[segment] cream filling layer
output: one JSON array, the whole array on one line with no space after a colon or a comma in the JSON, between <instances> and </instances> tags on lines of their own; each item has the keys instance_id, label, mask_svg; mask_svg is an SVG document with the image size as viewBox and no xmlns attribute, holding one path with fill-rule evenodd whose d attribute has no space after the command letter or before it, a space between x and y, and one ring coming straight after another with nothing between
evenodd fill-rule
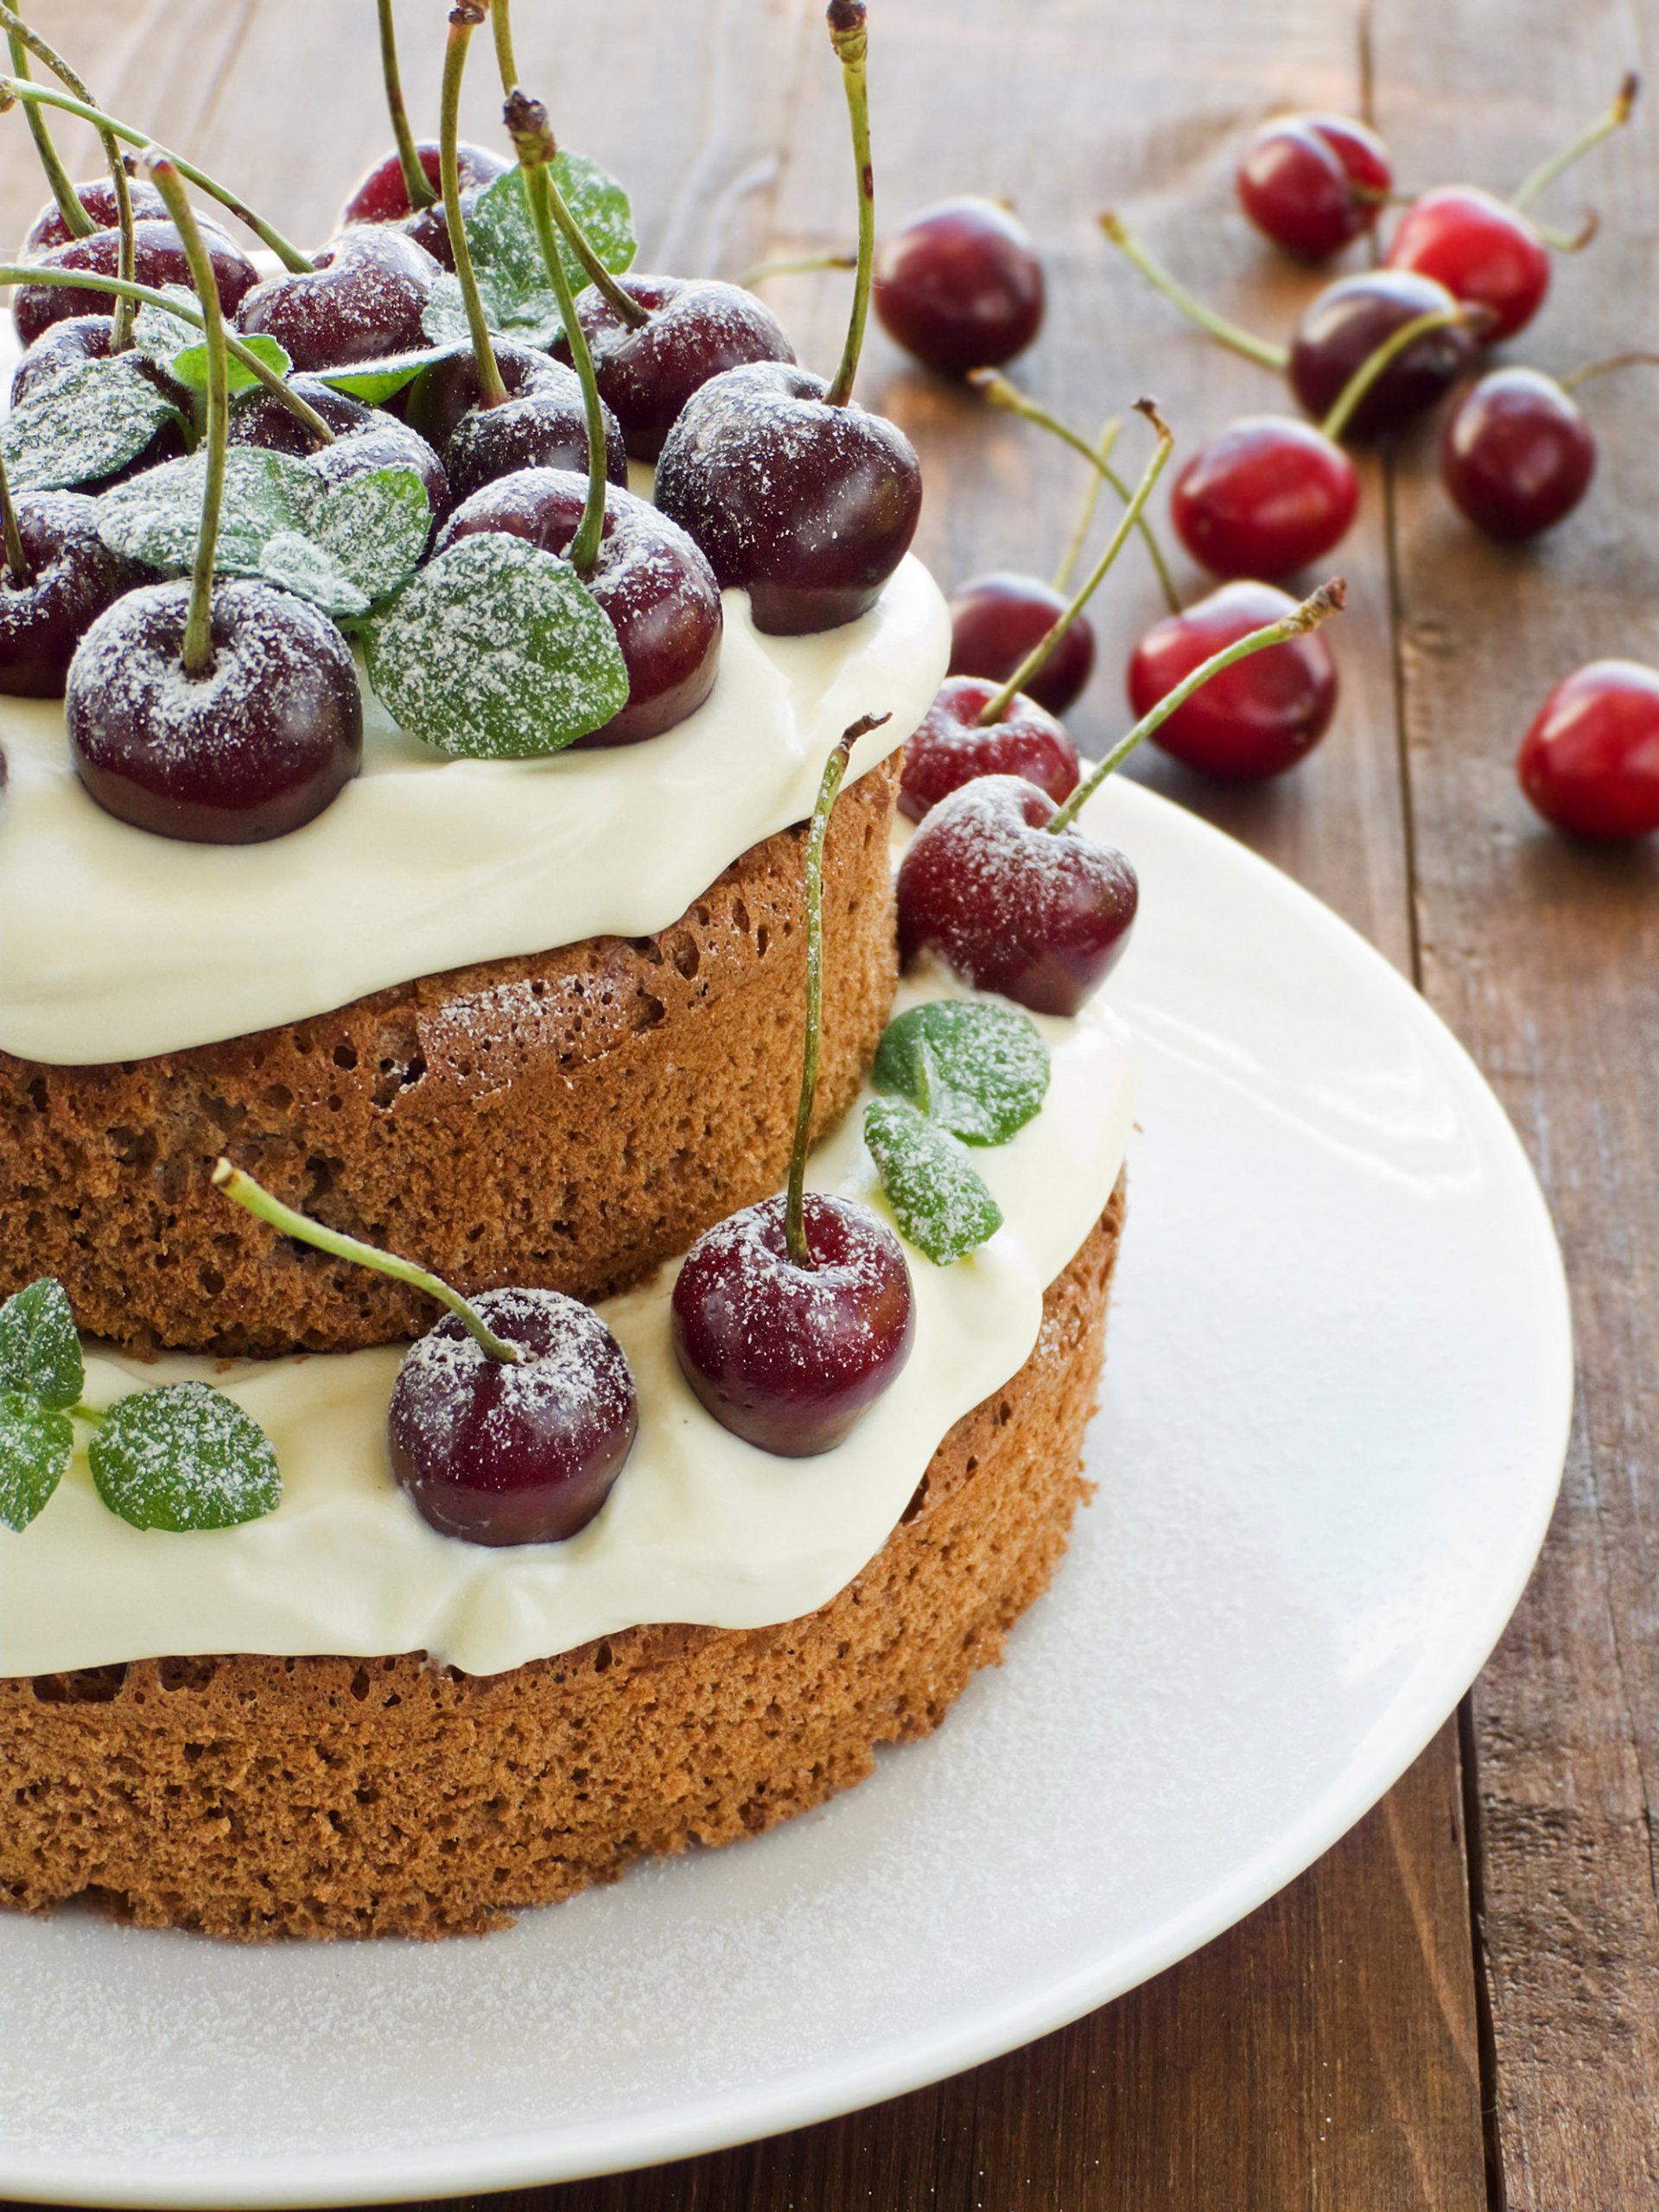
<instances>
[{"instance_id":1,"label":"cream filling layer","mask_svg":"<svg viewBox=\"0 0 1659 2212\"><path fill-rule=\"evenodd\" d=\"M0 1049L26 1059L70 1065L143 1058L307 1018L416 976L553 948L597 935L646 936L669 925L743 850L810 813L824 759L841 731L866 714L892 717L856 747L852 772L863 773L905 741L930 705L949 658L949 612L928 570L907 556L872 610L856 621L811 638L768 638L753 628L746 593L726 591L721 669L710 698L681 725L644 745L518 762L450 760L396 728L365 683L364 771L318 819L294 835L250 847L193 846L122 824L88 798L69 764L60 702L0 700L0 738L10 786L0 804Z\"/></svg>"},{"instance_id":2,"label":"cream filling layer","mask_svg":"<svg viewBox=\"0 0 1659 2212\"><path fill-rule=\"evenodd\" d=\"M167 1654L382 1655L419 1650L473 1675L491 1675L645 1622L683 1622L737 1629L779 1624L825 1605L880 1550L951 1424L1018 1372L1037 1340L1045 1288L1072 1258L1107 1202L1121 1166L1133 1109L1134 1071L1126 1032L1097 997L1076 1020L1038 1020L1053 1057L1045 1108L1009 1144L973 1155L1006 1219L981 1250L946 1269L909 1252L915 1298L915 1345L905 1371L840 1447L816 1459L779 1460L738 1440L708 1416L680 1376L670 1344L668 1303L677 1268L600 1309L627 1353L639 1391L639 1432L631 1457L600 1516L566 1543L493 1549L437 1535L393 1481L385 1441L385 1411L403 1348L236 1364L176 1357L146 1364L92 1350L86 1398L98 1407L133 1389L195 1376L217 1383L260 1421L274 1442L284 1480L282 1504L266 1518L232 1529L182 1535L135 1530L104 1508L80 1453L50 1503L24 1533L0 1532L0 1675L37 1674ZM810 1161L811 1186L880 1201L856 1109ZM938 971L906 979L899 1007L964 990Z\"/></svg>"}]
</instances>

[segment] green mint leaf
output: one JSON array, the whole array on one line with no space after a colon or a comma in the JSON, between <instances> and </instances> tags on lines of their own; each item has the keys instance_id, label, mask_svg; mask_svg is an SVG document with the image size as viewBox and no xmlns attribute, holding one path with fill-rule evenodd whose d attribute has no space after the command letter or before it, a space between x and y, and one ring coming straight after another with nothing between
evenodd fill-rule
<instances>
[{"instance_id":1,"label":"green mint leaf","mask_svg":"<svg viewBox=\"0 0 1659 2212\"><path fill-rule=\"evenodd\" d=\"M495 334L539 349L546 349L562 334L563 325L556 295L545 284L538 290L515 291L486 272L477 272L479 294L487 327ZM423 311L423 331L438 350L448 351L460 342L470 343L470 327L458 278L445 271L435 279Z\"/></svg>"},{"instance_id":2,"label":"green mint leaf","mask_svg":"<svg viewBox=\"0 0 1659 2212\"><path fill-rule=\"evenodd\" d=\"M560 334L563 325L556 296L550 283L520 168L505 171L479 197L465 224L486 321L491 329L531 345L547 346ZM632 264L636 249L629 199L620 183L595 163L577 153L560 152L552 166L553 179L598 257L607 269L618 273ZM466 337L467 329L457 279L447 275L435 284L423 316L423 330L437 343ZM588 283L587 273L561 237L558 248L571 289L579 293Z\"/></svg>"},{"instance_id":3,"label":"green mint leaf","mask_svg":"<svg viewBox=\"0 0 1659 2212\"><path fill-rule=\"evenodd\" d=\"M13 493L63 488L99 480L140 454L165 424L180 419L177 410L147 373L143 362L130 350L112 359L90 359L69 365L47 384L32 391L0 421L0 451Z\"/></svg>"},{"instance_id":4,"label":"green mint leaf","mask_svg":"<svg viewBox=\"0 0 1659 2212\"><path fill-rule=\"evenodd\" d=\"M448 754L475 758L524 758L554 753L608 721L626 701L629 679L612 624L569 563L511 535L482 533L461 539L420 571L392 605L372 619L365 632L367 667L376 690L402 728Z\"/></svg>"},{"instance_id":5,"label":"green mint leaf","mask_svg":"<svg viewBox=\"0 0 1659 2212\"><path fill-rule=\"evenodd\" d=\"M28 1391L0 1387L0 1524L16 1532L26 1529L53 1496L73 1454L73 1429L67 1413L44 1406Z\"/></svg>"},{"instance_id":6,"label":"green mint leaf","mask_svg":"<svg viewBox=\"0 0 1659 2212\"><path fill-rule=\"evenodd\" d=\"M431 518L426 494L417 473L405 465L383 468L333 485L296 457L246 447L228 451L215 561L217 573L263 576L297 593L334 616L359 615L397 589L412 572L424 548ZM161 569L185 573L194 558L207 456L200 454L153 470L105 493L99 502L99 532L115 550Z\"/></svg>"},{"instance_id":7,"label":"green mint leaf","mask_svg":"<svg viewBox=\"0 0 1659 2212\"><path fill-rule=\"evenodd\" d=\"M107 1411L88 1449L96 1488L109 1509L137 1528L181 1532L226 1529L270 1513L281 1498L281 1478L274 1451L258 1424L224 1394L198 1381L162 1386L120 1399Z\"/></svg>"},{"instance_id":8,"label":"green mint leaf","mask_svg":"<svg viewBox=\"0 0 1659 2212\"><path fill-rule=\"evenodd\" d=\"M166 362L169 375L188 389L206 392L208 383L208 350L204 340L200 339L170 356ZM277 374L287 376L293 364L285 349L275 340L260 333L242 337L243 345ZM233 355L227 355L227 388L232 397L259 386L260 379Z\"/></svg>"},{"instance_id":9,"label":"green mint leaf","mask_svg":"<svg viewBox=\"0 0 1659 2212\"><path fill-rule=\"evenodd\" d=\"M877 1098L866 1108L863 1134L900 1233L937 1266L948 1266L988 1240L1003 1223L1001 1211L960 1142L903 1099Z\"/></svg>"},{"instance_id":10,"label":"green mint leaf","mask_svg":"<svg viewBox=\"0 0 1659 2212\"><path fill-rule=\"evenodd\" d=\"M452 349L448 345L435 344L429 348L339 368L312 372L334 389L372 405L380 404L409 385L427 366L445 357Z\"/></svg>"},{"instance_id":11,"label":"green mint leaf","mask_svg":"<svg viewBox=\"0 0 1659 2212\"><path fill-rule=\"evenodd\" d=\"M925 1114L969 1145L1001 1145L1039 1112L1051 1076L1047 1050L1034 1024L1024 1014L971 1000L944 1000L911 1008L893 1021L882 1037L872 1072L876 1089L904 1097Z\"/></svg>"},{"instance_id":12,"label":"green mint leaf","mask_svg":"<svg viewBox=\"0 0 1659 2212\"><path fill-rule=\"evenodd\" d=\"M166 365L181 351L203 343L203 334L200 322L188 320L185 315L173 315L150 302L137 305L132 328L133 349L157 364ZM200 314L200 306L194 290L175 283L160 287L164 296L176 300L188 308Z\"/></svg>"},{"instance_id":13,"label":"green mint leaf","mask_svg":"<svg viewBox=\"0 0 1659 2212\"><path fill-rule=\"evenodd\" d=\"M49 1277L35 1281L0 1304L0 1388L26 1393L48 1410L60 1410L75 1405L84 1389L85 1372L80 1344L67 1294L60 1283Z\"/></svg>"}]
</instances>

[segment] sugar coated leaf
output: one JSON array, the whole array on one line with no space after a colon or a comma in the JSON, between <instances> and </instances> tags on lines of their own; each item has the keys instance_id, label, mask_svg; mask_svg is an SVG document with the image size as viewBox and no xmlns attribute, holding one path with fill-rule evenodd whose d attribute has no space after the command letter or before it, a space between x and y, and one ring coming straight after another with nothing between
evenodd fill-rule
<instances>
[{"instance_id":1,"label":"sugar coated leaf","mask_svg":"<svg viewBox=\"0 0 1659 2212\"><path fill-rule=\"evenodd\" d=\"M193 289L171 283L160 288L165 296L177 300L188 313L175 315L149 302L137 305L132 328L133 348L153 361L164 363L186 348L203 342L200 306Z\"/></svg>"},{"instance_id":2,"label":"sugar coated leaf","mask_svg":"<svg viewBox=\"0 0 1659 2212\"><path fill-rule=\"evenodd\" d=\"M47 1407L26 1391L0 1387L0 1524L16 1532L26 1529L53 1496L73 1454L73 1430L67 1413Z\"/></svg>"},{"instance_id":3,"label":"sugar coated leaf","mask_svg":"<svg viewBox=\"0 0 1659 2212\"><path fill-rule=\"evenodd\" d=\"M76 1404L84 1387L84 1365L79 1342L67 1294L60 1283L49 1277L39 1279L0 1304L0 1388L27 1393L48 1409L60 1410Z\"/></svg>"},{"instance_id":4,"label":"sugar coated leaf","mask_svg":"<svg viewBox=\"0 0 1659 2212\"><path fill-rule=\"evenodd\" d=\"M864 1138L877 1167L884 1192L902 1236L936 1265L948 1266L987 1241L1002 1224L1001 1211L959 1141L901 1098L877 1098L865 1109Z\"/></svg>"},{"instance_id":5,"label":"sugar coated leaf","mask_svg":"<svg viewBox=\"0 0 1659 2212\"><path fill-rule=\"evenodd\" d=\"M423 350L314 372L331 388L373 405L381 404L410 384L424 368L446 356L454 347L445 344L435 344Z\"/></svg>"},{"instance_id":6,"label":"sugar coated leaf","mask_svg":"<svg viewBox=\"0 0 1659 2212\"><path fill-rule=\"evenodd\" d=\"M370 621L364 631L367 666L376 690L401 727L445 753L473 758L529 758L555 753L607 722L626 701L629 680L613 627L569 563L509 534L480 534L461 539L418 573L393 604Z\"/></svg>"},{"instance_id":7,"label":"sugar coated leaf","mask_svg":"<svg viewBox=\"0 0 1659 2212\"><path fill-rule=\"evenodd\" d=\"M179 419L176 409L154 382L140 358L130 351L111 359L87 359L71 365L25 397L0 421L0 449L13 493L60 488L97 482L142 453L162 428Z\"/></svg>"},{"instance_id":8,"label":"sugar coated leaf","mask_svg":"<svg viewBox=\"0 0 1659 2212\"><path fill-rule=\"evenodd\" d=\"M120 1399L107 1411L89 1447L90 1465L99 1494L109 1509L137 1528L184 1532L221 1529L251 1521L273 1510L281 1498L281 1478L273 1448L257 1422L226 1395L198 1381L163 1385Z\"/></svg>"},{"instance_id":9,"label":"sugar coated leaf","mask_svg":"<svg viewBox=\"0 0 1659 2212\"><path fill-rule=\"evenodd\" d=\"M1034 1024L1023 1013L973 1000L942 1000L908 1009L889 1024L878 1050L872 1076L877 1090L899 1095L969 1145L997 1145L1006 1142L1040 1110L1050 1075L1048 1052Z\"/></svg>"},{"instance_id":10,"label":"sugar coated leaf","mask_svg":"<svg viewBox=\"0 0 1659 2212\"><path fill-rule=\"evenodd\" d=\"M334 617L353 617L367 613L371 601L325 550L298 531L280 531L267 540L261 550L259 573L264 579L308 600Z\"/></svg>"},{"instance_id":11,"label":"sugar coated leaf","mask_svg":"<svg viewBox=\"0 0 1659 2212\"><path fill-rule=\"evenodd\" d=\"M206 391L208 383L208 352L205 340L198 340L167 358L168 372L175 380L192 390ZM284 348L275 340L261 333L242 336L241 343L278 375L287 376L293 363ZM261 380L233 354L227 356L227 388L232 397L255 388Z\"/></svg>"},{"instance_id":12,"label":"sugar coated leaf","mask_svg":"<svg viewBox=\"0 0 1659 2212\"><path fill-rule=\"evenodd\" d=\"M481 194L466 220L468 242L480 277L489 281L499 309L521 322L532 319L530 302L537 297L551 302L553 297L521 170L516 166L504 172ZM552 179L594 253L607 269L619 272L631 265L636 249L630 203L621 185L594 162L578 154L562 150L552 165ZM589 281L583 267L561 236L558 245L565 272L574 291L581 291Z\"/></svg>"}]
</instances>

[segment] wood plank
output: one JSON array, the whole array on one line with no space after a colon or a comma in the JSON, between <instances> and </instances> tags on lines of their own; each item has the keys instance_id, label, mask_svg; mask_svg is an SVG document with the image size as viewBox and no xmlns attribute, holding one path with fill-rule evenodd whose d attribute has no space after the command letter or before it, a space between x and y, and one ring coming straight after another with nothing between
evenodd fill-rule
<instances>
[{"instance_id":1,"label":"wood plank","mask_svg":"<svg viewBox=\"0 0 1659 2212\"><path fill-rule=\"evenodd\" d=\"M1566 1487L1540 1573L1475 1695L1486 1947L1498 2073L1498 2131L1513 2209L1649 2203L1659 2191L1659 1910L1655 1894L1652 1815L1659 1764L1659 1539L1653 1524L1653 1477L1659 1465L1659 1125L1652 1089L1659 1048L1659 850L1599 853L1560 841L1535 821L1513 784L1514 747L1553 682L1604 653L1659 659L1651 582L1659 550L1659 468L1649 433L1653 394L1638 376L1592 385L1584 397L1602 447L1601 477L1583 509L1535 551L1503 552L1463 528L1441 496L1428 452L1414 454L1398 484L1399 586L1424 988L1474 1051L1505 1101L1541 1173L1567 1253L1579 1336L1580 1405ZM1608 0L1563 12L1542 0L1452 10L1426 0L1390 0L1376 12L1378 117L1408 178L1442 175L1449 145L1474 177L1507 189L1546 149L1605 103L1624 67L1659 67L1652 17ZM1650 274L1659 242L1652 109L1551 196L1550 211L1568 222L1585 199L1600 206L1604 229L1590 253L1557 264L1551 301L1509 353L1559 371L1653 335Z\"/></svg>"}]
</instances>

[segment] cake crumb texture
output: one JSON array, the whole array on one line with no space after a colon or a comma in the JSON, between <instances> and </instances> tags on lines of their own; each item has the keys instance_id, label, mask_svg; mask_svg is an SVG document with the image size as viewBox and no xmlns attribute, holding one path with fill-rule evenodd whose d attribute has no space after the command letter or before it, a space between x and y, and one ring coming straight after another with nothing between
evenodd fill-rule
<instances>
[{"instance_id":1,"label":"cake crumb texture","mask_svg":"<svg viewBox=\"0 0 1659 2212\"><path fill-rule=\"evenodd\" d=\"M282 1238L212 1191L210 1172L223 1152L287 1202L337 1230L414 1258L470 1293L507 1286L556 1288L592 1303L640 1281L722 1217L777 1190L784 1179L798 1091L804 1016L804 824L752 847L672 925L651 938L598 938L548 953L478 964L392 988L291 1026L128 1064L53 1067L0 1053L0 1299L43 1274L62 1281L81 1327L128 1351L183 1351L253 1357L351 1350L412 1337L431 1325L431 1304L416 1290ZM888 840L899 766L896 754L848 786L832 819L825 855L823 1038L815 1135L829 1129L850 1107L890 1013L898 966Z\"/></svg>"},{"instance_id":2,"label":"cake crumb texture","mask_svg":"<svg viewBox=\"0 0 1659 2212\"><path fill-rule=\"evenodd\" d=\"M183 1927L238 1940L483 1933L525 1908L616 1878L631 1860L757 1834L868 1776L877 1745L931 1732L978 1667L1000 1662L1009 1626L1049 1582L1086 1489L1080 1465L1125 1203L1122 1179L1105 1213L1046 1294L1038 1344L1020 1374L954 1425L885 1548L840 1595L813 1614L779 1626L740 1631L682 1626L643 1626L491 1678L428 1667L422 1658L172 1658L0 1683L0 1904L33 1912L75 1898L137 1925Z\"/></svg>"}]
</instances>

